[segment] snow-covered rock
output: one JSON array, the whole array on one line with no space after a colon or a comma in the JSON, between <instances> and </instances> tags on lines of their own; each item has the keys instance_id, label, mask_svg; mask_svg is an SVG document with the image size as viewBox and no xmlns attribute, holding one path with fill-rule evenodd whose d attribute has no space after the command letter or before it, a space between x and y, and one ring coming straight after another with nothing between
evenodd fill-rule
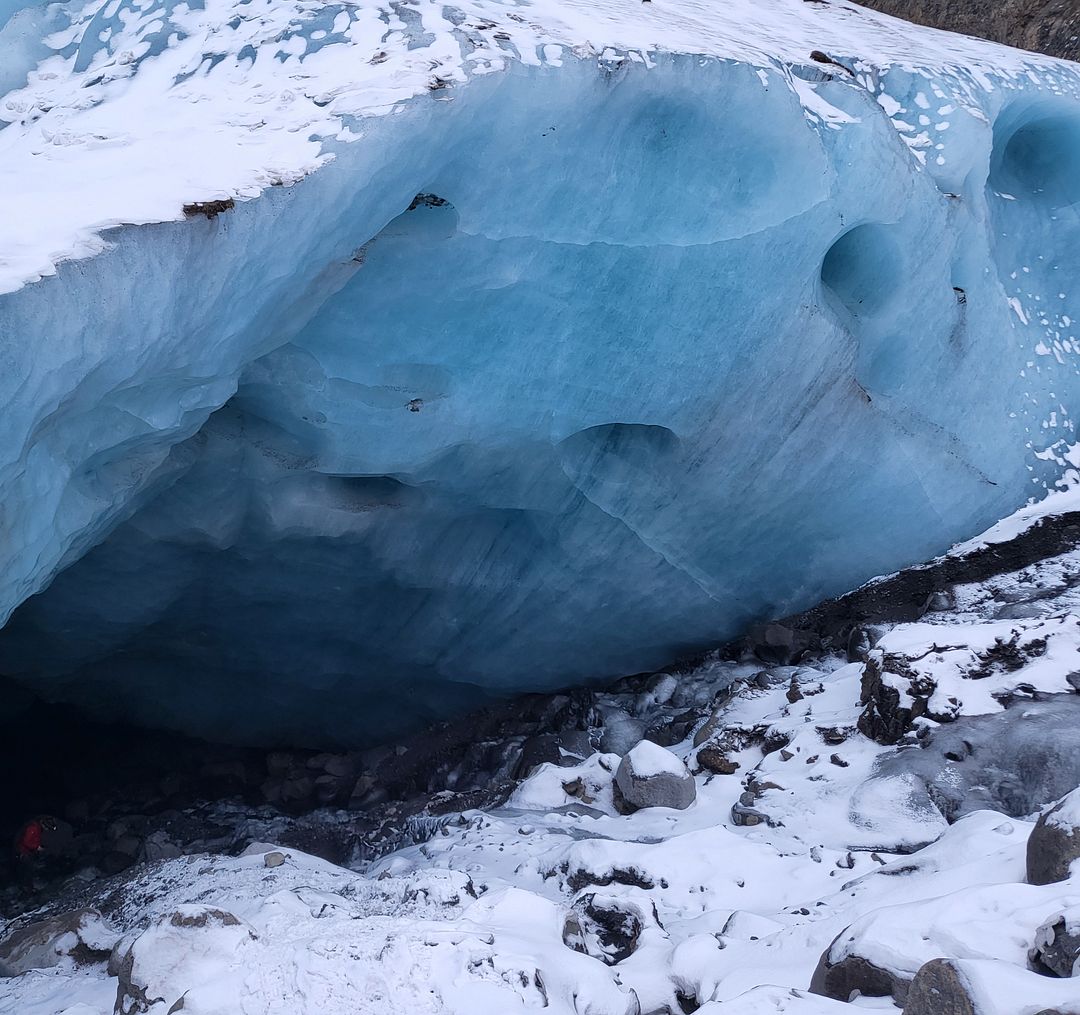
<instances>
[{"instance_id":1,"label":"snow-covered rock","mask_svg":"<svg viewBox=\"0 0 1080 1015\"><path fill-rule=\"evenodd\" d=\"M623 757L616 772L615 781L620 793L621 802L632 810L651 807L664 807L682 810L690 806L696 798L695 781L682 760L666 749L644 739Z\"/></svg>"},{"instance_id":2,"label":"snow-covered rock","mask_svg":"<svg viewBox=\"0 0 1080 1015\"><path fill-rule=\"evenodd\" d=\"M1080 787L1064 797L1041 815L1028 841L1027 862L1028 881L1035 885L1043 885L1070 879L1073 864L1080 858Z\"/></svg>"},{"instance_id":3,"label":"snow-covered rock","mask_svg":"<svg viewBox=\"0 0 1080 1015\"><path fill-rule=\"evenodd\" d=\"M1052 917L1037 929L1034 945L1029 951L1029 959L1034 968L1062 977L1080 976L1080 907L1075 907Z\"/></svg>"},{"instance_id":4,"label":"snow-covered rock","mask_svg":"<svg viewBox=\"0 0 1080 1015\"><path fill-rule=\"evenodd\" d=\"M1018 885L969 888L942 897L894 906L869 914L843 931L822 956L811 986L812 991L845 1001L854 996L892 996L898 1005L905 1004L912 981L925 964L936 958L975 958L998 959L1022 967L1028 955L1029 942L1035 940L1049 913L1057 913L1063 905L1080 905L1080 893L1063 894L1041 887ZM1001 925L1009 927L1007 934L1000 931Z\"/></svg>"},{"instance_id":5,"label":"snow-covered rock","mask_svg":"<svg viewBox=\"0 0 1080 1015\"><path fill-rule=\"evenodd\" d=\"M116 1015L142 1015L153 1010L175 1011L190 1010L210 1013L240 1007L243 995L233 976L236 966L245 962L245 950L258 936L232 914L214 907L187 905L162 918L128 942L121 942L115 964L118 983Z\"/></svg>"},{"instance_id":6,"label":"snow-covered rock","mask_svg":"<svg viewBox=\"0 0 1080 1015\"><path fill-rule=\"evenodd\" d=\"M0 940L0 976L16 977L32 969L44 969L63 964L71 968L94 963L103 963L107 960L118 935L96 911L84 909L53 916L43 920L22 922L6 930Z\"/></svg>"},{"instance_id":7,"label":"snow-covered rock","mask_svg":"<svg viewBox=\"0 0 1080 1015\"><path fill-rule=\"evenodd\" d=\"M1073 986L1054 981L1006 963L989 960L958 960L934 959L922 968L916 976L903 1015L1073 1015L1080 1010L1080 1001Z\"/></svg>"}]
</instances>

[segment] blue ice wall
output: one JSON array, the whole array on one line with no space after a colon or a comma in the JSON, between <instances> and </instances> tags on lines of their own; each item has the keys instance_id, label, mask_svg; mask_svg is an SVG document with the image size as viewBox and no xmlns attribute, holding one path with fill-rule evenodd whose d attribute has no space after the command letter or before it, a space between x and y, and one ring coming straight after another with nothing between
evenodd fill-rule
<instances>
[{"instance_id":1,"label":"blue ice wall","mask_svg":"<svg viewBox=\"0 0 1080 1015\"><path fill-rule=\"evenodd\" d=\"M574 60L559 70L515 68L363 126L368 135L311 178L212 219L119 232L111 251L0 301L7 428L22 455L0 475L7 531L6 604L23 603L0 638L0 668L51 695L220 738L328 743L382 736L511 691L550 688L663 666L676 656L943 550L1038 494L1068 467L1079 348L1072 338L1080 263L1080 109L1069 70L1056 87L890 71L855 80L800 68L834 116L808 116L783 70L665 56L651 69Z\"/></svg>"}]
</instances>

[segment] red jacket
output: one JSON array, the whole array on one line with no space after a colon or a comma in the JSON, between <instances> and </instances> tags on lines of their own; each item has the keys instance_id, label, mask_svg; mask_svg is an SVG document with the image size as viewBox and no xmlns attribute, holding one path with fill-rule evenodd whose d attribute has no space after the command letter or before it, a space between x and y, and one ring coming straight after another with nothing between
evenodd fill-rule
<instances>
[{"instance_id":1,"label":"red jacket","mask_svg":"<svg viewBox=\"0 0 1080 1015\"><path fill-rule=\"evenodd\" d=\"M35 819L27 823L18 834L16 841L16 851L20 858L27 858L42 850L42 827L40 821Z\"/></svg>"}]
</instances>

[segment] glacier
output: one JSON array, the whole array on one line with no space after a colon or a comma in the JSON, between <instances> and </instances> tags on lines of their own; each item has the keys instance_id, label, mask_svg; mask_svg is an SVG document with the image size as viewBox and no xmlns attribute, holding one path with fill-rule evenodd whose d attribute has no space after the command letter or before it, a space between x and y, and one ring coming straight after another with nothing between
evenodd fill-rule
<instances>
[{"instance_id":1,"label":"glacier","mask_svg":"<svg viewBox=\"0 0 1080 1015\"><path fill-rule=\"evenodd\" d=\"M81 0L0 14L0 63L29 76L0 101L0 280L2 553L0 671L47 696L132 720L235 741L327 744L384 738L502 694L551 689L650 669L947 548L1075 474L1080 248L1080 69L1067 63L906 25L848 4L655 2L271 3Z\"/></svg>"}]
</instances>

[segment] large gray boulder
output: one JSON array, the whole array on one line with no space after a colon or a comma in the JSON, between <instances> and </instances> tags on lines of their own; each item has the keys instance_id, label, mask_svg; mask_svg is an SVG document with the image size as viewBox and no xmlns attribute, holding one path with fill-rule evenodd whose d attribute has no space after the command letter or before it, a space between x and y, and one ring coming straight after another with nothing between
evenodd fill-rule
<instances>
[{"instance_id":1,"label":"large gray boulder","mask_svg":"<svg viewBox=\"0 0 1080 1015\"><path fill-rule=\"evenodd\" d=\"M651 742L643 740L624 756L617 770L615 782L624 810L631 811L649 807L687 808L697 798L695 781L683 762L670 751Z\"/></svg>"},{"instance_id":2,"label":"large gray boulder","mask_svg":"<svg viewBox=\"0 0 1080 1015\"><path fill-rule=\"evenodd\" d=\"M813 974L809 988L810 993L846 1002L854 996L875 997L891 997L899 1004L904 1003L908 990L908 982L901 976L879 966L861 955L845 952L844 946L854 940L850 927L837 936L821 956Z\"/></svg>"},{"instance_id":3,"label":"large gray boulder","mask_svg":"<svg viewBox=\"0 0 1080 1015\"><path fill-rule=\"evenodd\" d=\"M902 1015L1042 1015L1080 1015L1080 997L1071 983L1039 975L1009 962L996 960L936 958L925 963L913 978Z\"/></svg>"},{"instance_id":4,"label":"large gray boulder","mask_svg":"<svg viewBox=\"0 0 1080 1015\"><path fill-rule=\"evenodd\" d=\"M902 1015L981 1015L968 984L962 972L948 959L934 959L921 967L910 986Z\"/></svg>"},{"instance_id":5,"label":"large gray boulder","mask_svg":"<svg viewBox=\"0 0 1080 1015\"><path fill-rule=\"evenodd\" d=\"M1071 866L1080 856L1080 789L1076 789L1065 796L1040 817L1030 836L1027 847L1027 879L1030 884L1043 885L1063 881L1069 879Z\"/></svg>"}]
</instances>

